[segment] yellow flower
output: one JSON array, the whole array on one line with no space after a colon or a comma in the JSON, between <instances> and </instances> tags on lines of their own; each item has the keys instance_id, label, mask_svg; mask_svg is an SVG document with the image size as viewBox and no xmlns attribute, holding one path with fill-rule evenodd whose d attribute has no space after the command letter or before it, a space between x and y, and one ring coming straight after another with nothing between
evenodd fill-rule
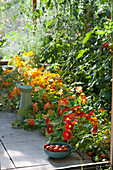
<instances>
[{"instance_id":1,"label":"yellow flower","mask_svg":"<svg viewBox=\"0 0 113 170\"><path fill-rule=\"evenodd\" d=\"M29 56L33 56L33 51L29 51L28 54Z\"/></svg>"},{"instance_id":2,"label":"yellow flower","mask_svg":"<svg viewBox=\"0 0 113 170\"><path fill-rule=\"evenodd\" d=\"M29 53L25 52L23 54L24 57L28 56L28 54Z\"/></svg>"}]
</instances>

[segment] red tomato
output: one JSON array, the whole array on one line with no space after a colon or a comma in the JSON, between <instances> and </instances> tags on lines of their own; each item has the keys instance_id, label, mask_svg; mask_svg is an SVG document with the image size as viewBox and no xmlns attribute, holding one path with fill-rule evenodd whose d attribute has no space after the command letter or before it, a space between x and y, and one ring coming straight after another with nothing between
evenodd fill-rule
<instances>
[{"instance_id":1,"label":"red tomato","mask_svg":"<svg viewBox=\"0 0 113 170\"><path fill-rule=\"evenodd\" d=\"M56 146L54 145L48 145L53 148Z\"/></svg>"},{"instance_id":2,"label":"red tomato","mask_svg":"<svg viewBox=\"0 0 113 170\"><path fill-rule=\"evenodd\" d=\"M63 148L59 148L59 152L64 152L64 149Z\"/></svg>"},{"instance_id":3,"label":"red tomato","mask_svg":"<svg viewBox=\"0 0 113 170\"><path fill-rule=\"evenodd\" d=\"M56 146L53 150L54 152L58 152L59 150L58 146L57 148Z\"/></svg>"},{"instance_id":4,"label":"red tomato","mask_svg":"<svg viewBox=\"0 0 113 170\"><path fill-rule=\"evenodd\" d=\"M62 148L68 148L68 146L66 145L62 145Z\"/></svg>"},{"instance_id":5,"label":"red tomato","mask_svg":"<svg viewBox=\"0 0 113 170\"><path fill-rule=\"evenodd\" d=\"M69 151L69 148L64 148L64 152Z\"/></svg>"},{"instance_id":6,"label":"red tomato","mask_svg":"<svg viewBox=\"0 0 113 170\"><path fill-rule=\"evenodd\" d=\"M53 151L53 148L49 146L49 151Z\"/></svg>"},{"instance_id":7,"label":"red tomato","mask_svg":"<svg viewBox=\"0 0 113 170\"><path fill-rule=\"evenodd\" d=\"M44 149L49 150L49 146L45 146L47 147Z\"/></svg>"},{"instance_id":8,"label":"red tomato","mask_svg":"<svg viewBox=\"0 0 113 170\"><path fill-rule=\"evenodd\" d=\"M57 148L61 148L61 146L59 145L54 146Z\"/></svg>"},{"instance_id":9,"label":"red tomato","mask_svg":"<svg viewBox=\"0 0 113 170\"><path fill-rule=\"evenodd\" d=\"M104 42L103 46L102 44L102 48L108 47L108 43L107 42Z\"/></svg>"},{"instance_id":10,"label":"red tomato","mask_svg":"<svg viewBox=\"0 0 113 170\"><path fill-rule=\"evenodd\" d=\"M44 144L44 148L46 148L48 145L49 144Z\"/></svg>"},{"instance_id":11,"label":"red tomato","mask_svg":"<svg viewBox=\"0 0 113 170\"><path fill-rule=\"evenodd\" d=\"M88 152L88 155L91 156L92 156L92 152Z\"/></svg>"}]
</instances>

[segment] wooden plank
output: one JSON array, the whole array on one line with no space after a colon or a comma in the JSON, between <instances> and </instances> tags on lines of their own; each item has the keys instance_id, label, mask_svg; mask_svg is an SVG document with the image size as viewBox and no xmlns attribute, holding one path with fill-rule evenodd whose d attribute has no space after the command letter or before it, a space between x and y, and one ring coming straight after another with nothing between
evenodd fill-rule
<instances>
[{"instance_id":1,"label":"wooden plank","mask_svg":"<svg viewBox=\"0 0 113 170\"><path fill-rule=\"evenodd\" d=\"M0 64L1 66L9 64L8 63L8 61L0 61Z\"/></svg>"},{"instance_id":2,"label":"wooden plank","mask_svg":"<svg viewBox=\"0 0 113 170\"><path fill-rule=\"evenodd\" d=\"M87 163L83 164L73 165L66 167L65 166L65 170L67 169L72 170L72 169L77 170L75 169L79 170L80 169L81 170L83 168L85 170L85 169L88 170L89 169L95 170L95 168L101 166L102 167L106 167L106 165L110 166L110 161L104 161L106 162L101 162L91 163ZM58 168L57 169L57 170L61 170L64 168L62 167ZM93 168L94 169L92 169L92 168ZM54 168L54 170L55 170L55 169Z\"/></svg>"}]
</instances>

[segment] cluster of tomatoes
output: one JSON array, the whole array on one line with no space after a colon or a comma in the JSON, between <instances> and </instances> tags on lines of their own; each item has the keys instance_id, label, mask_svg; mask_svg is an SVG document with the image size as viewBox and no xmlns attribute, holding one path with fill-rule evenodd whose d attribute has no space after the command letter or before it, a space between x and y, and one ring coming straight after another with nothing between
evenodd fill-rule
<instances>
[{"instance_id":1,"label":"cluster of tomatoes","mask_svg":"<svg viewBox=\"0 0 113 170\"><path fill-rule=\"evenodd\" d=\"M53 152L65 152L69 151L69 149L68 145L54 145L52 144L48 145L50 144L45 144L44 147L45 149Z\"/></svg>"}]
</instances>

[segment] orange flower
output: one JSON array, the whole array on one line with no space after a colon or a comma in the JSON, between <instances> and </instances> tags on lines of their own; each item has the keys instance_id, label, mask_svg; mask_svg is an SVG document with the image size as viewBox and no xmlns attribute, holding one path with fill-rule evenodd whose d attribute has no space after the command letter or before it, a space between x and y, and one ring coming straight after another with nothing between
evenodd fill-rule
<instances>
[{"instance_id":1,"label":"orange flower","mask_svg":"<svg viewBox=\"0 0 113 170\"><path fill-rule=\"evenodd\" d=\"M13 99L11 98L15 97L15 91L13 89L11 92L10 90L9 98L7 99Z\"/></svg>"},{"instance_id":2,"label":"orange flower","mask_svg":"<svg viewBox=\"0 0 113 170\"><path fill-rule=\"evenodd\" d=\"M81 103L85 103L86 104L88 100L85 95L78 95L81 96Z\"/></svg>"},{"instance_id":3,"label":"orange flower","mask_svg":"<svg viewBox=\"0 0 113 170\"><path fill-rule=\"evenodd\" d=\"M106 144L107 143L111 141L109 139L105 139Z\"/></svg>"},{"instance_id":4,"label":"orange flower","mask_svg":"<svg viewBox=\"0 0 113 170\"><path fill-rule=\"evenodd\" d=\"M68 98L61 99L61 97L58 102L59 104L64 106L68 107L70 103L69 102Z\"/></svg>"},{"instance_id":5,"label":"orange flower","mask_svg":"<svg viewBox=\"0 0 113 170\"><path fill-rule=\"evenodd\" d=\"M51 114L54 113L50 110L48 110L47 114Z\"/></svg>"},{"instance_id":6,"label":"orange flower","mask_svg":"<svg viewBox=\"0 0 113 170\"><path fill-rule=\"evenodd\" d=\"M68 98L73 99L75 98L75 95L71 95L73 96L69 96Z\"/></svg>"},{"instance_id":7,"label":"orange flower","mask_svg":"<svg viewBox=\"0 0 113 170\"><path fill-rule=\"evenodd\" d=\"M50 107L50 103L48 102L44 105L44 109L46 109Z\"/></svg>"},{"instance_id":8,"label":"orange flower","mask_svg":"<svg viewBox=\"0 0 113 170\"><path fill-rule=\"evenodd\" d=\"M12 70L7 69L3 71L6 73L7 74L11 72Z\"/></svg>"},{"instance_id":9,"label":"orange flower","mask_svg":"<svg viewBox=\"0 0 113 170\"><path fill-rule=\"evenodd\" d=\"M35 119L27 119L27 123L31 126L35 126L36 124L35 123Z\"/></svg>"},{"instance_id":10,"label":"orange flower","mask_svg":"<svg viewBox=\"0 0 113 170\"><path fill-rule=\"evenodd\" d=\"M47 120L47 115L42 114L42 118L46 120Z\"/></svg>"},{"instance_id":11,"label":"orange flower","mask_svg":"<svg viewBox=\"0 0 113 170\"><path fill-rule=\"evenodd\" d=\"M110 113L111 114L112 114L112 110L108 112Z\"/></svg>"},{"instance_id":12,"label":"orange flower","mask_svg":"<svg viewBox=\"0 0 113 170\"><path fill-rule=\"evenodd\" d=\"M82 87L81 86L77 86L76 89L76 90L78 93L82 93Z\"/></svg>"},{"instance_id":13,"label":"orange flower","mask_svg":"<svg viewBox=\"0 0 113 170\"><path fill-rule=\"evenodd\" d=\"M37 103L33 103L33 113L37 112L38 110Z\"/></svg>"},{"instance_id":14,"label":"orange flower","mask_svg":"<svg viewBox=\"0 0 113 170\"><path fill-rule=\"evenodd\" d=\"M108 111L103 109L105 108L99 108L101 109L97 111L99 112L103 112L101 113Z\"/></svg>"},{"instance_id":15,"label":"orange flower","mask_svg":"<svg viewBox=\"0 0 113 170\"><path fill-rule=\"evenodd\" d=\"M7 85L9 85L9 83L10 82L6 81L2 84Z\"/></svg>"},{"instance_id":16,"label":"orange flower","mask_svg":"<svg viewBox=\"0 0 113 170\"><path fill-rule=\"evenodd\" d=\"M23 70L22 67L19 67L18 70L19 74L23 74Z\"/></svg>"}]
</instances>

